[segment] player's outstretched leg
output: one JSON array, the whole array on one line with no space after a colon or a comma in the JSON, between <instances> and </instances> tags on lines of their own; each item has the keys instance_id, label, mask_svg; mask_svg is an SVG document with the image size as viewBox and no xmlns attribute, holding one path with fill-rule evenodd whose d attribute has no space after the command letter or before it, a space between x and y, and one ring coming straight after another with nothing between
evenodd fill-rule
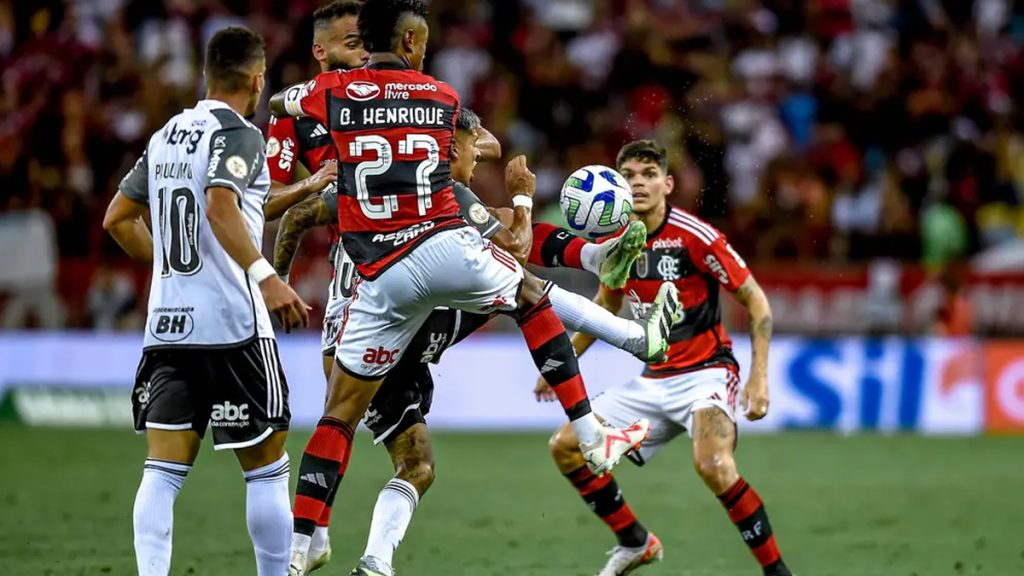
<instances>
[{"instance_id":1,"label":"player's outstretched leg","mask_svg":"<svg viewBox=\"0 0 1024 576\"><path fill-rule=\"evenodd\" d=\"M425 423L418 422L385 443L395 469L395 475L380 492L373 513L367 544L359 565L350 573L356 576L393 576L393 556L405 534L420 500L434 481L434 461L429 433Z\"/></svg>"},{"instance_id":2,"label":"player's outstretched leg","mask_svg":"<svg viewBox=\"0 0 1024 576\"><path fill-rule=\"evenodd\" d=\"M647 228L642 222L636 221L629 224L621 234L600 244L590 243L576 236L568 230L545 223L534 223L533 228L533 241L528 263L545 267L569 267L587 270L598 276L602 283L610 288L619 289L625 285L634 262L641 253L646 244Z\"/></svg>"},{"instance_id":3,"label":"player's outstretched leg","mask_svg":"<svg viewBox=\"0 0 1024 576\"><path fill-rule=\"evenodd\" d=\"M151 429L146 432L149 447L141 481L136 496L133 513L134 544L139 576L168 576L170 569L173 527L173 507L177 496L191 468L200 447L200 437L193 431L172 431Z\"/></svg>"},{"instance_id":4,"label":"player's outstretched leg","mask_svg":"<svg viewBox=\"0 0 1024 576\"><path fill-rule=\"evenodd\" d=\"M283 450L287 432L278 431L256 446L236 450L236 455L242 467L246 485L246 508L247 526L254 548L257 566L257 575L262 576L279 576L285 574L288 569L292 520L289 492L289 479L290 467L288 454Z\"/></svg>"},{"instance_id":5,"label":"player's outstretched leg","mask_svg":"<svg viewBox=\"0 0 1024 576\"><path fill-rule=\"evenodd\" d=\"M563 425L552 437L549 443L549 450L557 467L579 493L588 506L609 528L616 536L618 544L611 552L609 560L598 576L618 576L630 573L641 566L660 560L663 556L662 544L657 536L647 530L637 518L626 501L612 475L595 476L585 465L578 444L571 428Z\"/></svg>"},{"instance_id":6,"label":"player's outstretched leg","mask_svg":"<svg viewBox=\"0 0 1024 576\"><path fill-rule=\"evenodd\" d=\"M566 413L580 445L585 462L596 474L608 473L626 453L636 448L647 435L649 423L644 419L627 428L619 429L602 424L592 412L589 399L579 370L577 357L563 325L554 311L544 290L545 282L528 273L523 280L520 298L523 305L517 312L517 320L538 370L550 385Z\"/></svg>"},{"instance_id":7,"label":"player's outstretched leg","mask_svg":"<svg viewBox=\"0 0 1024 576\"><path fill-rule=\"evenodd\" d=\"M738 528L743 539L761 566L766 576L791 576L791 572L783 561L764 506L758 494L738 473L733 455L736 438L736 426L732 419L718 407L699 409L694 412L692 429L694 466L704 482L718 497L727 511L730 519Z\"/></svg>"},{"instance_id":8,"label":"player's outstretched leg","mask_svg":"<svg viewBox=\"0 0 1024 576\"><path fill-rule=\"evenodd\" d=\"M664 361L669 347L668 339L672 326L681 321L684 316L677 288L672 282L664 282L649 309L637 321L620 317L594 302L577 294L565 290L554 284L550 284L548 295L553 307L567 329L593 336L632 354L644 362L655 363Z\"/></svg>"}]
</instances>

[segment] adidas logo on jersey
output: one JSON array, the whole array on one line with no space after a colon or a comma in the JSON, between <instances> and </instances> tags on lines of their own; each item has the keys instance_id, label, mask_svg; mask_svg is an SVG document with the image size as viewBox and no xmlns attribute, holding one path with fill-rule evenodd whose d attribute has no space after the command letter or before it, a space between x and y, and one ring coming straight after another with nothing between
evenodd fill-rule
<instances>
[{"instance_id":1,"label":"adidas logo on jersey","mask_svg":"<svg viewBox=\"0 0 1024 576\"><path fill-rule=\"evenodd\" d=\"M318 123L317 123L310 135L310 137L319 137L328 136L328 132L324 126Z\"/></svg>"},{"instance_id":2,"label":"adidas logo on jersey","mask_svg":"<svg viewBox=\"0 0 1024 576\"><path fill-rule=\"evenodd\" d=\"M541 374L545 374L552 371L557 369L562 366L564 362L549 358L545 362L540 371Z\"/></svg>"},{"instance_id":3,"label":"adidas logo on jersey","mask_svg":"<svg viewBox=\"0 0 1024 576\"><path fill-rule=\"evenodd\" d=\"M300 480L314 484L323 488L329 488L324 474L319 472L315 473L311 472L300 476Z\"/></svg>"}]
</instances>

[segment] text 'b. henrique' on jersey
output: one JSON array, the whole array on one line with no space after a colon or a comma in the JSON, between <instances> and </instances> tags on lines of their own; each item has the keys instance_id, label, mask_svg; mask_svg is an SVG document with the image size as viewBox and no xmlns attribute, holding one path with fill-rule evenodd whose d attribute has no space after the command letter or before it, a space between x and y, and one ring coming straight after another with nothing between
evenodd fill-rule
<instances>
[{"instance_id":1,"label":"text 'b. henrique' on jersey","mask_svg":"<svg viewBox=\"0 0 1024 576\"><path fill-rule=\"evenodd\" d=\"M289 114L310 117L325 125L330 131L339 154L339 224L344 248L364 278L373 279L425 238L442 229L464 225L452 189L449 158L459 105L458 95L453 88L423 73L393 64L371 66L355 70L324 72L310 82L287 90L285 104Z\"/></svg>"},{"instance_id":2,"label":"text 'b. henrique' on jersey","mask_svg":"<svg viewBox=\"0 0 1024 576\"><path fill-rule=\"evenodd\" d=\"M250 236L256 246L261 248L264 224L263 207L269 194L270 181L261 132L221 101L203 100L175 116L150 138L146 151L120 184L120 191L130 199L149 205L154 244L153 277L149 301L145 348L177 346L223 346L241 343L256 337L273 337L273 327L258 286L221 246L212 231L206 216L207 188L222 187L235 191Z\"/></svg>"},{"instance_id":3,"label":"text 'b. henrique' on jersey","mask_svg":"<svg viewBox=\"0 0 1024 576\"><path fill-rule=\"evenodd\" d=\"M635 317L639 318L652 303L662 282L671 281L677 286L685 314L684 320L672 328L667 361L660 364L646 366L644 375L650 377L666 376L699 368L717 365L737 366L731 347L731 340L721 320L720 286L733 293L751 275L744 262L734 251L723 234L710 225L680 209L669 207L662 225L648 235L646 247L634 264L628 281L623 290Z\"/></svg>"}]
</instances>

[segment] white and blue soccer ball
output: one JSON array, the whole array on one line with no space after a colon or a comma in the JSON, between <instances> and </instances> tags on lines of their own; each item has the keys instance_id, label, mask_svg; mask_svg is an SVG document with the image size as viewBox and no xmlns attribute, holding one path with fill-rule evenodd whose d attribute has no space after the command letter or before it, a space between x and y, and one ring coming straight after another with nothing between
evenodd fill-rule
<instances>
[{"instance_id":1,"label":"white and blue soccer ball","mask_svg":"<svg viewBox=\"0 0 1024 576\"><path fill-rule=\"evenodd\" d=\"M604 165L590 165L578 169L570 175L563 185L560 194L560 203L563 214L570 228L588 239L597 239L616 232L628 223L632 207L632 196L630 188L626 180L618 171Z\"/></svg>"}]
</instances>

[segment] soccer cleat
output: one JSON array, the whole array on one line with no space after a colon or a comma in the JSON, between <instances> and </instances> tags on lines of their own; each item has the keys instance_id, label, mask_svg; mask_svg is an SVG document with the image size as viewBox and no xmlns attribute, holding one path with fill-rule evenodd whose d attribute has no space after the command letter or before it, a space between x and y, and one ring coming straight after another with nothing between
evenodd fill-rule
<instances>
[{"instance_id":1,"label":"soccer cleat","mask_svg":"<svg viewBox=\"0 0 1024 576\"><path fill-rule=\"evenodd\" d=\"M394 576L394 572L389 564L373 556L365 556L360 559L359 564L351 571L349 576Z\"/></svg>"},{"instance_id":2,"label":"soccer cleat","mask_svg":"<svg viewBox=\"0 0 1024 576\"><path fill-rule=\"evenodd\" d=\"M289 567L288 576L305 576L307 563L307 554L298 550L292 550Z\"/></svg>"},{"instance_id":3,"label":"soccer cleat","mask_svg":"<svg viewBox=\"0 0 1024 576\"><path fill-rule=\"evenodd\" d=\"M579 444L584 459L587 465L594 474L600 476L611 471L625 454L637 448L649 434L650 422L642 417L629 427L620 429L608 424L601 425L598 439L589 445Z\"/></svg>"},{"instance_id":4,"label":"soccer cleat","mask_svg":"<svg viewBox=\"0 0 1024 576\"><path fill-rule=\"evenodd\" d=\"M305 569L302 576L307 576L313 572L322 568L328 564L331 558L331 549L329 545L325 549L319 550L312 548L310 549L308 558L306 562Z\"/></svg>"},{"instance_id":5,"label":"soccer cleat","mask_svg":"<svg viewBox=\"0 0 1024 576\"><path fill-rule=\"evenodd\" d=\"M672 327L683 319L684 313L679 297L678 289L671 281L662 283L654 300L644 316L639 321L643 324L646 344L644 351L635 355L647 363L659 363L666 360L669 346L668 340Z\"/></svg>"},{"instance_id":6,"label":"soccer cleat","mask_svg":"<svg viewBox=\"0 0 1024 576\"><path fill-rule=\"evenodd\" d=\"M610 558L597 576L624 576L631 573L640 567L663 559L663 546L655 534L649 533L645 546L636 548L617 546L609 552Z\"/></svg>"},{"instance_id":7,"label":"soccer cleat","mask_svg":"<svg viewBox=\"0 0 1024 576\"><path fill-rule=\"evenodd\" d=\"M611 289L619 289L625 286L630 274L634 261L638 258L646 244L647 234L647 228L643 222L634 221L627 226L624 233L601 244L600 282Z\"/></svg>"}]
</instances>

